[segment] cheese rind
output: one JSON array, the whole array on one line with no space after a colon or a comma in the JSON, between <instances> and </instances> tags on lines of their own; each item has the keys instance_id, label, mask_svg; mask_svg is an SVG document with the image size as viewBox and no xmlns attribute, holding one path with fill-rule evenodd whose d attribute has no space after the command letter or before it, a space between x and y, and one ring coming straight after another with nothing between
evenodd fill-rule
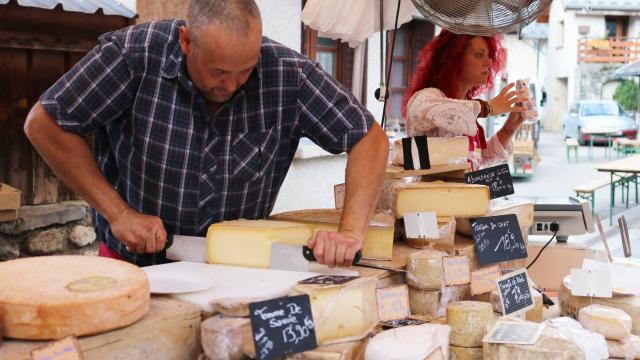
<instances>
[{"instance_id":1,"label":"cheese rind","mask_svg":"<svg viewBox=\"0 0 640 360\"><path fill-rule=\"evenodd\" d=\"M378 315L376 292L377 278L363 277L348 282L344 284L335 285L299 284L293 287L290 296L306 294L310 297L311 308L315 326L316 337L319 345L325 345L335 343L363 339L379 322Z\"/></svg>"},{"instance_id":2,"label":"cheese rind","mask_svg":"<svg viewBox=\"0 0 640 360\"><path fill-rule=\"evenodd\" d=\"M449 347L450 355L450 360L483 360L483 352L482 347L474 348L469 348L454 346L453 345Z\"/></svg>"},{"instance_id":3,"label":"cheese rind","mask_svg":"<svg viewBox=\"0 0 640 360\"><path fill-rule=\"evenodd\" d=\"M602 334L606 339L620 340L624 340L628 338L631 333L632 322L631 317L622 310L597 304L593 304L580 310L578 315L578 319L581 325L586 329Z\"/></svg>"},{"instance_id":4,"label":"cheese rind","mask_svg":"<svg viewBox=\"0 0 640 360\"><path fill-rule=\"evenodd\" d=\"M427 359L431 355L437 359L449 359L449 335L451 330L449 326L437 324L423 324L421 325L406 326L381 332L371 339L366 349L364 359L367 360L396 360Z\"/></svg>"},{"instance_id":5,"label":"cheese rind","mask_svg":"<svg viewBox=\"0 0 640 360\"><path fill-rule=\"evenodd\" d=\"M531 200L511 197L508 199L493 199L486 212L483 216L496 216L514 214L517 216L518 222L524 239L528 233L530 228L533 224L533 217L534 205ZM456 217L456 231L460 234L468 236L472 236L470 221L471 217Z\"/></svg>"},{"instance_id":6,"label":"cheese rind","mask_svg":"<svg viewBox=\"0 0 640 360\"><path fill-rule=\"evenodd\" d=\"M227 317L216 315L203 321L201 325L201 336L202 346L205 354L209 360L239 360L244 359L246 354L254 352L253 348L254 346L251 331L251 323L249 318L239 318Z\"/></svg>"},{"instance_id":7,"label":"cheese rind","mask_svg":"<svg viewBox=\"0 0 640 360\"><path fill-rule=\"evenodd\" d=\"M250 315L249 308L249 304L254 302L262 301L266 299L260 298L255 298L241 297L239 298L226 298L216 299L209 302L211 306L213 314L221 314L228 317L247 317Z\"/></svg>"},{"instance_id":8,"label":"cheese rind","mask_svg":"<svg viewBox=\"0 0 640 360\"><path fill-rule=\"evenodd\" d=\"M454 243L456 225L455 218L448 216L437 218L438 232L438 237L432 238L408 238L403 235L403 240L411 247L421 249L423 249L431 247L441 249L449 249L453 247Z\"/></svg>"},{"instance_id":9,"label":"cheese rind","mask_svg":"<svg viewBox=\"0 0 640 360\"><path fill-rule=\"evenodd\" d=\"M578 314L581 309L593 304L599 304L605 306L616 308L622 310L630 316L632 320L632 328L631 332L636 335L640 335L640 295L622 296L615 296L612 298L603 298L576 296L572 295L570 290L561 282L558 294L558 300L562 315L578 318Z\"/></svg>"},{"instance_id":10,"label":"cheese rind","mask_svg":"<svg viewBox=\"0 0 640 360\"><path fill-rule=\"evenodd\" d=\"M465 136L458 136L454 137L427 137L427 145L429 156L429 161L431 166L437 166L453 164L463 164L467 161L469 154L469 139ZM394 142L393 153L393 163L397 165L403 165L404 163L402 140L401 139Z\"/></svg>"},{"instance_id":11,"label":"cheese rind","mask_svg":"<svg viewBox=\"0 0 640 360\"><path fill-rule=\"evenodd\" d=\"M392 258L394 234L394 227L395 219L390 211L376 211L369 223L369 227L365 236L362 252L363 259L389 260ZM314 233L321 230L337 231L339 226L342 215L342 209L310 209L304 210L293 211L272 215L270 218L275 220L293 222L309 225L313 228Z\"/></svg>"},{"instance_id":12,"label":"cheese rind","mask_svg":"<svg viewBox=\"0 0 640 360\"><path fill-rule=\"evenodd\" d=\"M437 317L440 312L440 297L441 293L440 290L422 290L409 287L409 298L410 310L412 315L417 315Z\"/></svg>"},{"instance_id":13,"label":"cheese rind","mask_svg":"<svg viewBox=\"0 0 640 360\"><path fill-rule=\"evenodd\" d=\"M366 339L355 341L335 344L317 347L316 349L288 356L284 359L289 360L344 360L361 359L363 358L365 349L369 339Z\"/></svg>"},{"instance_id":14,"label":"cheese rind","mask_svg":"<svg viewBox=\"0 0 640 360\"><path fill-rule=\"evenodd\" d=\"M489 189L486 185L481 185L437 181L433 182L395 183L391 192L392 200L392 209L397 219L403 217L405 213L420 212L435 212L437 216L449 216L460 217L481 216L485 214L487 210L489 202Z\"/></svg>"},{"instance_id":15,"label":"cheese rind","mask_svg":"<svg viewBox=\"0 0 640 360\"><path fill-rule=\"evenodd\" d=\"M608 353L608 356L612 358L635 359L640 359L640 337L632 334L629 338L624 340L625 341L611 340L607 339L606 341Z\"/></svg>"},{"instance_id":16,"label":"cheese rind","mask_svg":"<svg viewBox=\"0 0 640 360\"><path fill-rule=\"evenodd\" d=\"M428 290L439 290L444 286L443 267L442 258L448 255L444 252L436 250L427 249L412 254L407 258L406 271L406 275L405 279L407 284L415 289Z\"/></svg>"},{"instance_id":17,"label":"cheese rind","mask_svg":"<svg viewBox=\"0 0 640 360\"><path fill-rule=\"evenodd\" d=\"M451 337L451 344L456 346L465 347L478 347L482 346L482 340L486 332L486 325L494 321L493 310L491 304L483 302L471 301L459 301L449 303L446 310L447 322L452 328Z\"/></svg>"},{"instance_id":18,"label":"cheese rind","mask_svg":"<svg viewBox=\"0 0 640 360\"><path fill-rule=\"evenodd\" d=\"M511 360L515 359L522 360L538 360L542 359L549 360L586 360L585 352L556 329L550 326L546 326L537 342L532 345L510 344L500 344L483 341L483 360ZM499 321L518 321L515 318L501 317Z\"/></svg>"},{"instance_id":19,"label":"cheese rind","mask_svg":"<svg viewBox=\"0 0 640 360\"><path fill-rule=\"evenodd\" d=\"M226 221L209 226L206 239L206 255L209 263L250 267L269 268L271 246L274 243L305 246L312 235L312 227L304 224L280 221L262 220L249 220L242 219L231 221Z\"/></svg>"}]
</instances>

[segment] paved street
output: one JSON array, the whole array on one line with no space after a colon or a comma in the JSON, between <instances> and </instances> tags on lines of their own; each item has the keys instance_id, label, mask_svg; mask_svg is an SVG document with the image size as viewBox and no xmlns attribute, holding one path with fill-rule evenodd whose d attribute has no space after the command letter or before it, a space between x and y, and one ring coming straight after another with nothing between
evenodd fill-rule
<instances>
[{"instance_id":1,"label":"paved street","mask_svg":"<svg viewBox=\"0 0 640 360\"><path fill-rule=\"evenodd\" d=\"M588 148L584 146L579 148L579 162L576 162L573 157L571 162L567 162L564 138L561 133L546 132L542 131L538 147L542 160L535 170L534 176L528 179L514 179L516 195L529 198L542 197L560 197L575 196L572 187L602 177L607 177L609 173L601 173L594 169L599 164L616 159L614 153L610 159L605 158L605 147L597 146L593 148L593 161L588 160ZM620 215L624 214L628 224L632 246L633 257L640 257L640 208L634 203L636 190L632 190L628 209L622 204L620 190L618 189L616 195L616 206L613 217L613 226L609 227L609 186L597 190L595 195L596 203L595 209L600 214L609 244L615 256L623 256L620 236L617 224L617 219ZM587 244L595 248L603 248L597 229L595 233L569 238L569 242L575 243L579 242ZM545 237L536 236L534 240L543 241Z\"/></svg>"}]
</instances>

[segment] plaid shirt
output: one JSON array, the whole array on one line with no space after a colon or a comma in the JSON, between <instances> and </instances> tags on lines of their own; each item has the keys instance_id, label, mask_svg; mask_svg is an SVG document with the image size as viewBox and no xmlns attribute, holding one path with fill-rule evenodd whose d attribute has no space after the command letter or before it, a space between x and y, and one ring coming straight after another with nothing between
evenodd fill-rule
<instances>
[{"instance_id":1,"label":"plaid shirt","mask_svg":"<svg viewBox=\"0 0 640 360\"><path fill-rule=\"evenodd\" d=\"M41 96L40 100L45 109L63 129L84 136L94 133L94 155L103 174L130 206L140 212L160 216L169 234L204 236L209 225L223 220L265 218L270 214L301 137L308 137L327 151L338 153L347 151L365 135L374 119L346 90L309 59L290 49L267 38L263 38L259 63L247 81L227 103L221 105L214 115L210 114L204 99L189 77L178 39L181 20L167 20L138 25L102 35L97 46ZM94 210L94 222L99 239L128 260L142 266L164 262L164 253L149 255L127 253L122 243L114 237L106 220Z\"/></svg>"}]
</instances>

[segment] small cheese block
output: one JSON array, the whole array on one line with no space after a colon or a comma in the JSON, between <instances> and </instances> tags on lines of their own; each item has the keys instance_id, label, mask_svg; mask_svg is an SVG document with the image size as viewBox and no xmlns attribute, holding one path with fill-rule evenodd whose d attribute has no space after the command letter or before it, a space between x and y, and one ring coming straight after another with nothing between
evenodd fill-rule
<instances>
[{"instance_id":1,"label":"small cheese block","mask_svg":"<svg viewBox=\"0 0 640 360\"><path fill-rule=\"evenodd\" d=\"M545 326L550 326L556 329L576 345L583 350L586 356L586 360L599 360L609 358L609 353L607 349L607 343L602 335L585 329L581 326L579 322L569 317L558 317L544 321Z\"/></svg>"},{"instance_id":2,"label":"small cheese block","mask_svg":"<svg viewBox=\"0 0 640 360\"><path fill-rule=\"evenodd\" d=\"M466 163L469 155L469 139L465 136L457 136L453 137L427 137L427 145L429 156L429 161L431 166L437 166L455 164L462 164ZM404 160L402 140L399 139L394 142L393 155L393 163L397 165L404 165Z\"/></svg>"},{"instance_id":3,"label":"small cheese block","mask_svg":"<svg viewBox=\"0 0 640 360\"><path fill-rule=\"evenodd\" d=\"M293 287L290 296L306 294L310 297L312 313L315 325L316 337L319 345L324 345L341 342L358 340L363 338L375 327L379 320L378 315L376 292L377 279L372 277L363 277L338 285L298 284Z\"/></svg>"},{"instance_id":4,"label":"small cheese block","mask_svg":"<svg viewBox=\"0 0 640 360\"><path fill-rule=\"evenodd\" d=\"M264 268L268 268L269 264L272 244L279 243L304 246L312 235L312 227L304 224L280 221L262 220L249 220L241 219L232 221L226 221L209 226L206 239L206 254L209 263Z\"/></svg>"},{"instance_id":5,"label":"small cheese block","mask_svg":"<svg viewBox=\"0 0 640 360\"><path fill-rule=\"evenodd\" d=\"M411 247L421 249L432 247L440 249L449 249L453 247L454 243L456 225L455 218L448 216L437 218L438 230L438 237L432 238L411 238L403 237L405 242ZM397 221L403 221L402 219Z\"/></svg>"},{"instance_id":6,"label":"small cheese block","mask_svg":"<svg viewBox=\"0 0 640 360\"><path fill-rule=\"evenodd\" d=\"M531 200L514 197L509 197L509 199L500 198L492 200L486 212L483 216L496 216L514 214L517 216L519 225L524 238L528 232L533 223L534 204ZM456 231L463 235L470 236L472 235L470 222L471 217L456 217Z\"/></svg>"},{"instance_id":7,"label":"small cheese block","mask_svg":"<svg viewBox=\"0 0 640 360\"><path fill-rule=\"evenodd\" d=\"M426 249L412 254L406 259L406 275L405 279L407 284L415 289L430 290L438 290L444 287L443 266L442 258L448 255L444 252L430 249Z\"/></svg>"},{"instance_id":8,"label":"small cheese block","mask_svg":"<svg viewBox=\"0 0 640 360\"><path fill-rule=\"evenodd\" d=\"M220 315L216 315L203 321L201 325L201 336L202 346L205 354L209 360L240 360L244 359L246 354L250 353L254 353L254 347L251 330L251 323L249 318L243 318L225 317Z\"/></svg>"},{"instance_id":9,"label":"small cheese block","mask_svg":"<svg viewBox=\"0 0 640 360\"><path fill-rule=\"evenodd\" d=\"M436 182L417 182L404 184L400 186L395 187L392 209L397 219L403 217L405 213L418 212L435 212L437 216L453 216L457 217L472 216L482 216L486 212L489 202L489 189L486 185L481 185L435 181Z\"/></svg>"},{"instance_id":10,"label":"small cheese block","mask_svg":"<svg viewBox=\"0 0 640 360\"><path fill-rule=\"evenodd\" d=\"M632 328L631 332L636 335L640 335L640 295L624 296L615 296L611 298L603 298L576 296L571 295L571 291L561 282L558 294L558 301L560 305L561 314L565 316L570 316L574 318L578 318L578 314L581 309L593 304L598 304L619 309L628 314L632 320Z\"/></svg>"},{"instance_id":11,"label":"small cheese block","mask_svg":"<svg viewBox=\"0 0 640 360\"><path fill-rule=\"evenodd\" d=\"M256 298L240 297L238 298L228 298L216 299L209 302L211 306L213 314L221 314L228 317L249 317L249 303L267 300L262 298Z\"/></svg>"},{"instance_id":12,"label":"small cheese block","mask_svg":"<svg viewBox=\"0 0 640 360\"><path fill-rule=\"evenodd\" d=\"M369 223L369 227L366 234L362 251L363 258L381 260L388 260L392 259L395 219L390 211L376 211ZM342 209L309 209L282 213L273 215L269 218L275 220L304 223L312 226L314 233L320 230L336 231L339 226L342 214Z\"/></svg>"},{"instance_id":13,"label":"small cheese block","mask_svg":"<svg viewBox=\"0 0 640 360\"><path fill-rule=\"evenodd\" d=\"M5 336L18 339L39 340L57 339L73 334L77 336L96 334L127 326L142 318L149 311L150 301L149 285L146 273L136 266L126 262L105 257L70 255L62 256L43 256L18 259L0 262L0 327Z\"/></svg>"},{"instance_id":14,"label":"small cheese block","mask_svg":"<svg viewBox=\"0 0 640 360\"><path fill-rule=\"evenodd\" d=\"M502 344L483 342L483 360L511 360L515 359L522 360L586 360L586 356L584 351L556 329L550 326L546 326L537 342L532 345L510 344ZM499 321L517 321L517 319L509 317L500 317Z\"/></svg>"},{"instance_id":15,"label":"small cheese block","mask_svg":"<svg viewBox=\"0 0 640 360\"><path fill-rule=\"evenodd\" d=\"M434 318L444 317L446 314L446 308L449 303L455 301L468 300L471 296L470 289L470 285L451 286L447 286L439 290L422 290L409 287L409 303L412 316L413 315L426 316Z\"/></svg>"},{"instance_id":16,"label":"small cheese block","mask_svg":"<svg viewBox=\"0 0 640 360\"><path fill-rule=\"evenodd\" d=\"M449 303L446 309L447 323L452 327L451 340L452 345L464 347L478 347L482 346L482 340L486 332L485 326L494 320L493 310L491 304L483 302L471 301L459 301Z\"/></svg>"},{"instance_id":17,"label":"small cheese block","mask_svg":"<svg viewBox=\"0 0 640 360\"><path fill-rule=\"evenodd\" d=\"M451 330L449 326L437 324L422 324L402 327L383 331L372 338L366 348L364 360L402 360L425 359L449 359L449 335Z\"/></svg>"},{"instance_id":18,"label":"small cheese block","mask_svg":"<svg viewBox=\"0 0 640 360\"><path fill-rule=\"evenodd\" d=\"M640 337L632 334L629 338L623 341L613 340L606 339L608 352L608 356L612 358L633 359L640 359Z\"/></svg>"},{"instance_id":19,"label":"small cheese block","mask_svg":"<svg viewBox=\"0 0 640 360\"><path fill-rule=\"evenodd\" d=\"M525 312L525 320L539 323L543 321L543 312L544 308L543 303L543 299L542 295L535 289L531 288L530 291L534 305L535 307ZM494 311L498 313L503 314L503 309L502 304L498 290L493 290L490 294L490 301L492 305Z\"/></svg>"},{"instance_id":20,"label":"small cheese block","mask_svg":"<svg viewBox=\"0 0 640 360\"><path fill-rule=\"evenodd\" d=\"M450 355L449 360L482 360L483 352L482 347L473 348L469 348L454 346L453 345L449 347Z\"/></svg>"},{"instance_id":21,"label":"small cheese block","mask_svg":"<svg viewBox=\"0 0 640 360\"><path fill-rule=\"evenodd\" d=\"M578 320L584 328L602 334L606 339L623 340L628 338L631 333L632 322L631 317L622 310L597 304L593 304L580 310L578 314Z\"/></svg>"},{"instance_id":22,"label":"small cheese block","mask_svg":"<svg viewBox=\"0 0 640 360\"><path fill-rule=\"evenodd\" d=\"M365 349L368 342L368 337L361 340L341 343L323 346L316 348L316 349L288 356L284 359L289 360L343 360L362 359L364 355Z\"/></svg>"}]
</instances>

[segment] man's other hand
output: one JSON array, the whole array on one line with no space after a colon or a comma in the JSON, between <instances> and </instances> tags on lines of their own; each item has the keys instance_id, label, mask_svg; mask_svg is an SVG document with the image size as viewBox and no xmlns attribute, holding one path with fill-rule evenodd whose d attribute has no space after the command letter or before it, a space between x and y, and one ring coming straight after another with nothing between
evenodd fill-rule
<instances>
[{"instance_id":1,"label":"man's other hand","mask_svg":"<svg viewBox=\"0 0 640 360\"><path fill-rule=\"evenodd\" d=\"M127 251L134 253L156 253L163 250L167 239L167 234L163 224L160 218L155 216L146 215L128 208L126 208L115 221L110 224L113 235L126 246Z\"/></svg>"},{"instance_id":2,"label":"man's other hand","mask_svg":"<svg viewBox=\"0 0 640 360\"><path fill-rule=\"evenodd\" d=\"M354 258L357 251L361 250L363 246L363 241L358 239L354 234L344 231L333 232L332 231L321 230L315 233L313 237L309 239L308 246L312 249L317 261L330 267L339 266L351 266Z\"/></svg>"}]
</instances>

